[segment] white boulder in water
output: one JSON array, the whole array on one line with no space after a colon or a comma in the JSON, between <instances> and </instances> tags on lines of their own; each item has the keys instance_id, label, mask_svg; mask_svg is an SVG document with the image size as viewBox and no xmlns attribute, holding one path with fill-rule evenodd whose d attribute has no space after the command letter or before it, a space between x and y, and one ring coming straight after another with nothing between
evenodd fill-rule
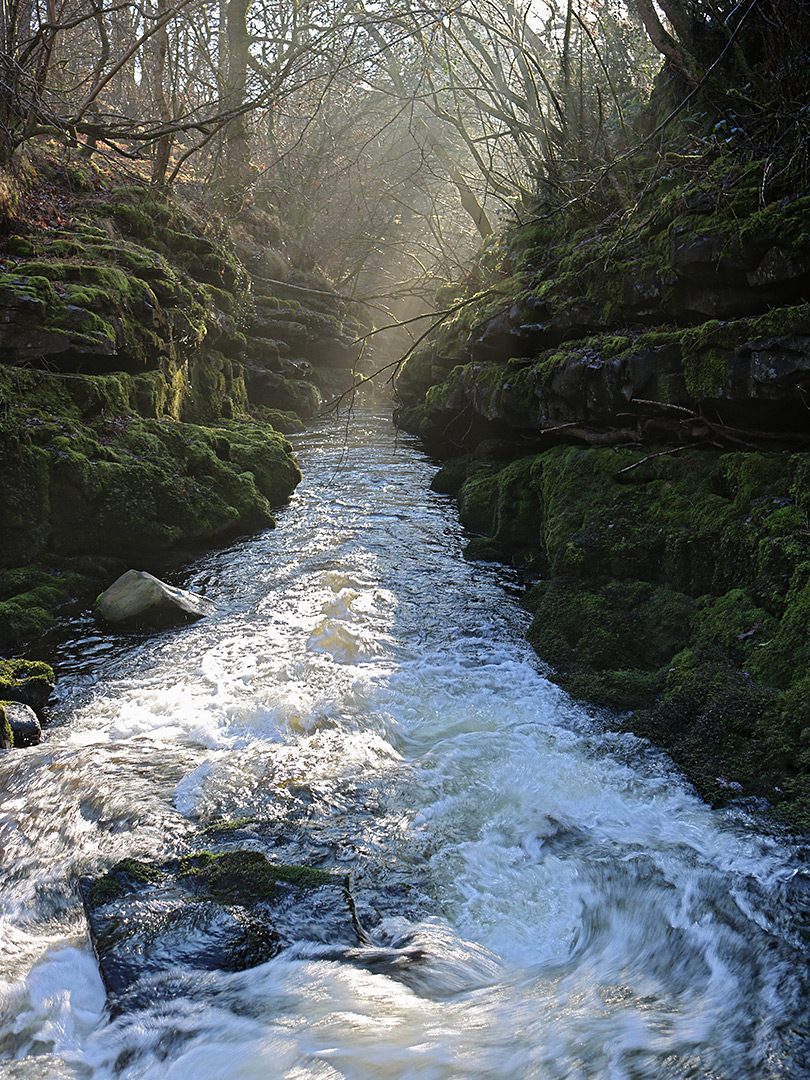
<instances>
[{"instance_id":1,"label":"white boulder in water","mask_svg":"<svg viewBox=\"0 0 810 1080\"><path fill-rule=\"evenodd\" d=\"M112 623L168 624L197 619L211 614L217 609L212 601L195 593L171 586L144 571L128 570L97 598L96 611L101 618Z\"/></svg>"}]
</instances>

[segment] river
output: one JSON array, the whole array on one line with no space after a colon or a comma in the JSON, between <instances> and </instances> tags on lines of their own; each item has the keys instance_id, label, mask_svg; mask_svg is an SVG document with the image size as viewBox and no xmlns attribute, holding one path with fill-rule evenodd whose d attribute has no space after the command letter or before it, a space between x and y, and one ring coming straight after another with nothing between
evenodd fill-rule
<instances>
[{"instance_id":1,"label":"river","mask_svg":"<svg viewBox=\"0 0 810 1080\"><path fill-rule=\"evenodd\" d=\"M630 735L616 734L550 683L522 636L527 621L511 571L466 560L452 501L428 490L434 467L410 437L398 437L384 416L361 411L349 421L324 422L296 440L305 479L273 529L200 557L175 580L214 599L218 613L189 627L150 635L105 633L86 615L67 627L55 653L61 703L40 747L0 755L1 896L0 1076L17 1080L116 1077L171 1080L760 1080L810 1077L810 890L805 849L762 831L745 807L718 812L703 805L662 754ZM344 956L305 943L248 972L209 974L173 1000L111 1019L78 898L77 881L123 857L162 858L200 847L200 830L214 821L259 818L274 829L273 859L347 871L369 942Z\"/></svg>"}]
</instances>

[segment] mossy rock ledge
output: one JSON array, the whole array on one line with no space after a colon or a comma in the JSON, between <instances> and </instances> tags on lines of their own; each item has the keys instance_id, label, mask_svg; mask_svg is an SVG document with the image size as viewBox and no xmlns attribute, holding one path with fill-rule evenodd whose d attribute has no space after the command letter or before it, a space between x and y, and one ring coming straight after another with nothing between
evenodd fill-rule
<instances>
[{"instance_id":1,"label":"mossy rock ledge","mask_svg":"<svg viewBox=\"0 0 810 1080\"><path fill-rule=\"evenodd\" d=\"M262 964L296 942L307 941L349 947L358 943L356 918L346 876L306 867L273 864L258 850L233 850L221 852L201 851L160 863L124 858L101 877L81 879L80 888L91 936L113 1015L148 1007L184 992L189 976L199 980L201 972L236 972Z\"/></svg>"},{"instance_id":2,"label":"mossy rock ledge","mask_svg":"<svg viewBox=\"0 0 810 1080\"><path fill-rule=\"evenodd\" d=\"M554 679L576 697L609 710L616 723L665 747L705 797L717 805L739 798L798 833L810 833L810 414L810 199L773 189L763 209L754 169L723 163L731 182L708 159L673 168L622 216L599 220L594 213L543 215L504 232L483 251L470 286L448 286L441 303L456 308L428 344L406 361L397 379L398 420L444 462L433 487L458 496L461 519L472 534L469 558L509 560L525 570L526 603L534 615L528 636Z\"/></svg>"},{"instance_id":3,"label":"mossy rock ledge","mask_svg":"<svg viewBox=\"0 0 810 1080\"><path fill-rule=\"evenodd\" d=\"M351 306L319 275L295 270L282 253L283 237L269 229L270 214L249 208L229 230L217 216L149 188L97 170L80 190L60 189L71 210L57 224L35 210L64 172L59 152L44 148L26 195L29 214L9 222L0 238L0 568L0 649L38 637L70 606L93 597L131 564L159 571L196 548L274 524L273 509L284 504L301 478L286 434L299 429L332 395L352 386L360 330Z\"/></svg>"}]
</instances>

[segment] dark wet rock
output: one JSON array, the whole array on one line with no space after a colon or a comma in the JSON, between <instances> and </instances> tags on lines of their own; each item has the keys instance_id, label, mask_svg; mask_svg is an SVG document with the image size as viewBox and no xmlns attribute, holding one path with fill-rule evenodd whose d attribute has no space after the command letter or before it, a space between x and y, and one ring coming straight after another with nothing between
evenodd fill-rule
<instances>
[{"instance_id":1,"label":"dark wet rock","mask_svg":"<svg viewBox=\"0 0 810 1080\"><path fill-rule=\"evenodd\" d=\"M698 190L686 193L680 200L681 206L686 212L693 214L707 214L712 212L716 208L718 200L718 195L713 192Z\"/></svg>"},{"instance_id":2,"label":"dark wet rock","mask_svg":"<svg viewBox=\"0 0 810 1080\"><path fill-rule=\"evenodd\" d=\"M531 349L528 338L521 334L519 325L515 325L510 314L503 313L490 320L486 325L480 337L472 343L472 354L474 359L482 361L493 359L506 359L511 356L519 356L530 355Z\"/></svg>"},{"instance_id":3,"label":"dark wet rock","mask_svg":"<svg viewBox=\"0 0 810 1080\"><path fill-rule=\"evenodd\" d=\"M358 940L356 919L346 877L305 867L273 864L261 852L236 850L217 854L205 851L158 864L125 858L99 879L82 879L80 886L91 937L114 1014L154 1004L155 1000L168 997L194 973L244 970L270 960L283 949L302 941L355 946Z\"/></svg>"},{"instance_id":4,"label":"dark wet rock","mask_svg":"<svg viewBox=\"0 0 810 1080\"><path fill-rule=\"evenodd\" d=\"M670 261L672 268L684 276L706 275L713 280L717 280L719 276L746 272L747 267L746 262L729 242L728 237L723 234L707 234L695 231L691 225L684 225L675 227L672 234Z\"/></svg>"},{"instance_id":5,"label":"dark wet rock","mask_svg":"<svg viewBox=\"0 0 810 1080\"><path fill-rule=\"evenodd\" d=\"M552 326L559 332L560 338L576 337L592 331L604 329L606 321L600 307L592 301L576 297L564 302L558 311L554 313L552 320Z\"/></svg>"},{"instance_id":6,"label":"dark wet rock","mask_svg":"<svg viewBox=\"0 0 810 1080\"><path fill-rule=\"evenodd\" d=\"M510 552L497 542L488 537L474 537L464 548L464 558L469 561L494 562L504 562L508 560Z\"/></svg>"},{"instance_id":7,"label":"dark wet rock","mask_svg":"<svg viewBox=\"0 0 810 1080\"><path fill-rule=\"evenodd\" d=\"M310 332L304 320L298 321L287 318L273 318L267 320L254 322L251 328L251 333L258 338L285 342L291 349L302 348L310 339Z\"/></svg>"},{"instance_id":8,"label":"dark wet rock","mask_svg":"<svg viewBox=\"0 0 810 1080\"><path fill-rule=\"evenodd\" d=\"M128 570L100 595L96 604L96 612L105 622L146 625L169 625L173 623L194 620L213 614L217 608L213 602L197 594L169 585L144 571Z\"/></svg>"},{"instance_id":9,"label":"dark wet rock","mask_svg":"<svg viewBox=\"0 0 810 1080\"><path fill-rule=\"evenodd\" d=\"M773 247L765 255L757 268L747 274L748 283L753 287L766 286L788 282L807 276L810 272L810 262L807 258L799 259L790 257L785 251L778 247Z\"/></svg>"},{"instance_id":10,"label":"dark wet rock","mask_svg":"<svg viewBox=\"0 0 810 1080\"><path fill-rule=\"evenodd\" d=\"M283 341L252 336L250 339L246 355L246 362L250 365L272 369L274 364L281 358L289 356L291 352L289 344Z\"/></svg>"},{"instance_id":11,"label":"dark wet rock","mask_svg":"<svg viewBox=\"0 0 810 1080\"><path fill-rule=\"evenodd\" d=\"M634 264L622 279L622 302L627 309L637 315L654 314L661 299L662 289L662 283L659 275L651 267L645 267L641 264Z\"/></svg>"},{"instance_id":12,"label":"dark wet rock","mask_svg":"<svg viewBox=\"0 0 810 1080\"><path fill-rule=\"evenodd\" d=\"M16 702L2 702L8 724L12 732L14 748L19 748L37 745L41 742L42 734L41 726L36 714L29 706Z\"/></svg>"},{"instance_id":13,"label":"dark wet rock","mask_svg":"<svg viewBox=\"0 0 810 1080\"><path fill-rule=\"evenodd\" d=\"M492 437L541 435L550 442L580 438L582 424L597 432L612 429L622 434L618 441L645 442L669 438L682 442L706 437L707 428L696 421L710 403L710 421L768 435L777 442L784 431L791 447L804 437L810 442L810 414L805 403L810 390L810 317L806 304L756 318L708 321L698 327L683 330L596 336L542 351L536 359L471 361L444 374L444 383L426 393L406 369L397 389L401 399L409 404L421 396L421 402L400 414L404 425L419 433L434 452L445 457ZM420 369L441 376L443 370L434 365Z\"/></svg>"}]
</instances>

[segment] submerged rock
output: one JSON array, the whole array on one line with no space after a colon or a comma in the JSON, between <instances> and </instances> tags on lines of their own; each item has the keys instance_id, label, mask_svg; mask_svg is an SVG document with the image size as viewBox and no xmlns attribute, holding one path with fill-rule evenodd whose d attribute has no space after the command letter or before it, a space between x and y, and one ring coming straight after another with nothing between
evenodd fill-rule
<instances>
[{"instance_id":1,"label":"submerged rock","mask_svg":"<svg viewBox=\"0 0 810 1080\"><path fill-rule=\"evenodd\" d=\"M80 886L91 937L114 1014L150 1005L183 989L191 973L244 970L267 961L294 942L303 941L351 945L357 944L356 919L345 877L305 867L273 864L260 852L236 850L216 854L205 851L160 864L125 858L97 880L82 879Z\"/></svg>"},{"instance_id":2,"label":"submerged rock","mask_svg":"<svg viewBox=\"0 0 810 1080\"><path fill-rule=\"evenodd\" d=\"M154 625L169 625L173 623L193 620L210 615L216 610L216 606L208 599L192 592L171 586L144 571L129 570L115 581L96 601L96 611L101 618L111 623L134 623Z\"/></svg>"}]
</instances>

